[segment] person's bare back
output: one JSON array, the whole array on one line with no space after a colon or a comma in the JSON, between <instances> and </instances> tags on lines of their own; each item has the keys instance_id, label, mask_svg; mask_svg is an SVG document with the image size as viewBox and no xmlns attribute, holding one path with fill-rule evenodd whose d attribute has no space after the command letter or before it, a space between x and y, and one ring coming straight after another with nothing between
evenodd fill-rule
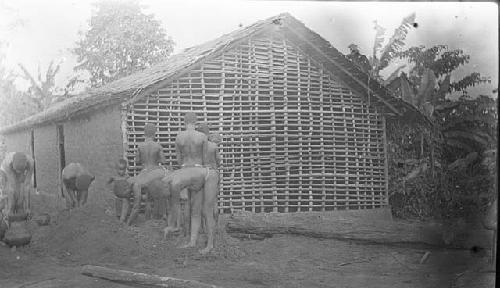
<instances>
[{"instance_id":1,"label":"person's bare back","mask_svg":"<svg viewBox=\"0 0 500 288\"><path fill-rule=\"evenodd\" d=\"M208 140L206 135L193 129L191 130L181 131L178 135L176 139L176 145L178 161L178 164L183 167L198 166L203 166L205 161L203 156L206 154L207 144Z\"/></svg>"},{"instance_id":2,"label":"person's bare back","mask_svg":"<svg viewBox=\"0 0 500 288\"><path fill-rule=\"evenodd\" d=\"M156 130L156 126L151 123L147 123L144 128L145 142L138 145L138 150L136 156L136 162L142 164L143 168L139 174L132 178L133 184L132 188L134 196L134 203L129 217L126 224L131 225L139 212L142 194L142 188L146 188L154 181L161 181L168 171L159 164L166 162L163 154L162 147L160 144L154 141ZM157 193L164 194L168 192L165 190ZM156 188L160 187L162 185L152 185ZM149 201L146 201L146 206L150 205ZM146 199L150 199L149 195Z\"/></svg>"},{"instance_id":3,"label":"person's bare back","mask_svg":"<svg viewBox=\"0 0 500 288\"><path fill-rule=\"evenodd\" d=\"M61 174L61 178L63 183L63 195L66 200L66 208L69 209L76 207L80 207L84 205L87 201L88 197L88 190L90 185L95 179L83 165L79 163L69 163L63 170Z\"/></svg>"},{"instance_id":4,"label":"person's bare back","mask_svg":"<svg viewBox=\"0 0 500 288\"><path fill-rule=\"evenodd\" d=\"M166 162L163 155L162 148L160 144L151 139L146 139L145 143L140 143L138 147L137 162L142 163L143 165L143 169L148 169L159 166L161 162Z\"/></svg>"},{"instance_id":5,"label":"person's bare back","mask_svg":"<svg viewBox=\"0 0 500 288\"><path fill-rule=\"evenodd\" d=\"M1 174L2 174L0 181L3 187L0 187L0 190L3 190L3 194L7 194L7 207L6 216L9 216L12 212L13 214L25 212L30 213L29 193L32 188L31 183L34 167L34 161L30 156L20 152L8 152L0 165Z\"/></svg>"}]
</instances>

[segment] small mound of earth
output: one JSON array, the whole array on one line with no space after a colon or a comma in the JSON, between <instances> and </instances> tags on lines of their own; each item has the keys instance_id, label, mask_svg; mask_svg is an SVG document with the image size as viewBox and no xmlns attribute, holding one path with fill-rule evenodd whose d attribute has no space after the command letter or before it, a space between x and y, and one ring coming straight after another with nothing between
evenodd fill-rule
<instances>
[{"instance_id":1,"label":"small mound of earth","mask_svg":"<svg viewBox=\"0 0 500 288\"><path fill-rule=\"evenodd\" d=\"M31 228L33 235L31 243L28 248L37 254L53 256L83 263L96 264L109 263L128 266L132 266L138 263L166 263L189 255L198 259L197 251L193 250L189 252L183 249L177 249L184 239L178 236L173 236L164 241L162 232L166 224L164 220L139 220L137 226L130 227L119 222L117 218L106 214L103 208L90 206L72 210L70 214L66 211L61 212L55 217L50 225L39 227L33 223ZM210 255L228 259L240 258L246 254L237 245L238 241L225 234L224 229L220 228L216 241L217 248ZM206 240L205 235L200 235L199 249L203 246ZM223 223L219 226L223 228Z\"/></svg>"},{"instance_id":2,"label":"small mound of earth","mask_svg":"<svg viewBox=\"0 0 500 288\"><path fill-rule=\"evenodd\" d=\"M70 215L67 211L60 212L50 226L43 227L39 227L33 231L32 243L30 246L34 251L59 257L66 257L83 262L106 261L113 261L117 257L140 255L140 247L136 242L134 232L129 228L121 224L116 218L106 215L102 209L90 207L84 207L84 208L72 210Z\"/></svg>"}]
</instances>

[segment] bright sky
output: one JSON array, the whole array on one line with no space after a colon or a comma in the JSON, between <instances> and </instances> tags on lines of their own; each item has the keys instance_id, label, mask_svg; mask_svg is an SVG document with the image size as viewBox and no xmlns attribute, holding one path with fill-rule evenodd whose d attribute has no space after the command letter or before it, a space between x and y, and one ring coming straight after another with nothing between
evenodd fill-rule
<instances>
[{"instance_id":1,"label":"bright sky","mask_svg":"<svg viewBox=\"0 0 500 288\"><path fill-rule=\"evenodd\" d=\"M343 53L348 53L348 44L357 43L362 53L370 55L374 36L373 21L377 20L380 25L386 28L386 39L390 37L403 18L413 12L417 15L416 20L419 26L408 34L407 46L424 45L428 47L439 44L446 44L452 49L459 48L471 55L471 62L455 75L463 76L473 71L479 72L485 76L490 76L493 82L471 92L491 95L491 91L498 86L498 8L496 3L432 2L354 2L266 1L213 1L209 0L193 1L179 1L143 0L147 13L153 13L162 23L167 33L176 42L175 53L191 46L199 44L235 30L240 24L249 25L255 22L284 12L288 12L325 38ZM79 37L78 31L87 29L92 7L93 0L50 0L0 0L0 39L9 43L6 53L8 66L19 73L17 63L21 63L36 75L39 64L45 71L51 60L63 61L61 72L57 80L58 85L63 86L73 73L72 69L75 64L75 57L68 51Z\"/></svg>"}]
</instances>

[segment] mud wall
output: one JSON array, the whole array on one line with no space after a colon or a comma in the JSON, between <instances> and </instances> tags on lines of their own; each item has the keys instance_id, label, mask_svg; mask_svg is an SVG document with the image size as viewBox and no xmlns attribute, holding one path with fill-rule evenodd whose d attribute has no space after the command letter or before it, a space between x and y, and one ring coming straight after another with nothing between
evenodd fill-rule
<instances>
[{"instance_id":1,"label":"mud wall","mask_svg":"<svg viewBox=\"0 0 500 288\"><path fill-rule=\"evenodd\" d=\"M4 140L6 152L23 152L29 154L27 155L31 155L30 136L30 130L23 130L19 131L13 132L12 133L4 135ZM1 159L3 155L0 155Z\"/></svg>"},{"instance_id":2,"label":"mud wall","mask_svg":"<svg viewBox=\"0 0 500 288\"><path fill-rule=\"evenodd\" d=\"M60 192L59 184L59 156L57 136L57 130L55 125L52 124L35 128L34 135L35 164L37 187L41 192L56 195Z\"/></svg>"},{"instance_id":3,"label":"mud wall","mask_svg":"<svg viewBox=\"0 0 500 288\"><path fill-rule=\"evenodd\" d=\"M84 116L78 117L64 123L65 152L66 164L73 162L78 162L84 165L96 178L89 191L89 197L88 202L93 204L102 203L112 198L112 194L106 190L106 181L112 176L116 174L112 164L118 159L122 157L123 149L121 127L121 122L120 105L115 105L100 110Z\"/></svg>"}]
</instances>

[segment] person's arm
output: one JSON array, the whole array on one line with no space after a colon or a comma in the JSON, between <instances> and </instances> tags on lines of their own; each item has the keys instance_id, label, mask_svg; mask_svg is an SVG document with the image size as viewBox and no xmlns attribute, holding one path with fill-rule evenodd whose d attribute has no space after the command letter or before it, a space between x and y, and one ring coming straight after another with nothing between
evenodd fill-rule
<instances>
[{"instance_id":1,"label":"person's arm","mask_svg":"<svg viewBox=\"0 0 500 288\"><path fill-rule=\"evenodd\" d=\"M24 192L25 194L24 209L29 215L30 213L30 199L31 193L30 193L33 187L33 178L32 180L34 169L34 160L29 157L27 165L26 177L24 185L25 185Z\"/></svg>"},{"instance_id":2,"label":"person's arm","mask_svg":"<svg viewBox=\"0 0 500 288\"><path fill-rule=\"evenodd\" d=\"M160 143L159 145L159 162L162 164L166 163L166 159L164 153L163 154L163 149Z\"/></svg>"},{"instance_id":3,"label":"person's arm","mask_svg":"<svg viewBox=\"0 0 500 288\"><path fill-rule=\"evenodd\" d=\"M216 168L218 169L220 168L222 160L219 153L218 147L217 146L215 150L215 154Z\"/></svg>"},{"instance_id":4,"label":"person's arm","mask_svg":"<svg viewBox=\"0 0 500 288\"><path fill-rule=\"evenodd\" d=\"M137 150L135 158L136 164L140 165L141 163L141 152L140 152L141 150L139 145L137 148Z\"/></svg>"},{"instance_id":5,"label":"person's arm","mask_svg":"<svg viewBox=\"0 0 500 288\"><path fill-rule=\"evenodd\" d=\"M182 166L183 162L182 152L181 151L178 139L177 138L175 144L176 150L176 154L177 162L179 166Z\"/></svg>"},{"instance_id":6,"label":"person's arm","mask_svg":"<svg viewBox=\"0 0 500 288\"><path fill-rule=\"evenodd\" d=\"M210 162L208 150L208 138L205 136L203 139L203 155L202 159L203 163L202 163L204 166L209 164Z\"/></svg>"}]
</instances>

